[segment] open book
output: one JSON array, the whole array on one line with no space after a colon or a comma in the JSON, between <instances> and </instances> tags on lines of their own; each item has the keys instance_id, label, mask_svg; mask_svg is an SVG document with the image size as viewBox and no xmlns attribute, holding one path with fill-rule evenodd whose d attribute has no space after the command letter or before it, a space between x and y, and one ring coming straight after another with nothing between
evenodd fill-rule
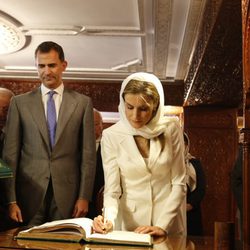
<instances>
[{"instance_id":1,"label":"open book","mask_svg":"<svg viewBox=\"0 0 250 250\"><path fill-rule=\"evenodd\" d=\"M139 234L134 232L122 231L113 231L106 234L92 233L92 227L93 221L88 218L75 218L71 219L59 220L56 221L48 222L39 226L35 226L26 230L20 231L15 238L20 239L24 239L54 241L77 242L101 243L106 244L114 244L131 245L148 246L152 245L152 240L150 234Z\"/></svg>"},{"instance_id":2,"label":"open book","mask_svg":"<svg viewBox=\"0 0 250 250\"><path fill-rule=\"evenodd\" d=\"M0 178L6 178L13 177L13 175L12 171L6 163L1 159L0 160Z\"/></svg>"}]
</instances>

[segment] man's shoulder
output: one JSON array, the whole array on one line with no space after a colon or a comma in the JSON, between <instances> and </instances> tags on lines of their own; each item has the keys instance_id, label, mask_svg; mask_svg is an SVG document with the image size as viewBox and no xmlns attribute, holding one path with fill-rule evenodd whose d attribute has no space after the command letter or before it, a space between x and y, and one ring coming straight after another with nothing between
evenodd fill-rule
<instances>
[{"instance_id":1,"label":"man's shoulder","mask_svg":"<svg viewBox=\"0 0 250 250\"><path fill-rule=\"evenodd\" d=\"M64 89L64 93L67 94L74 96L74 98L79 98L90 99L90 97L86 95L75 90L71 89L65 87Z\"/></svg>"},{"instance_id":2,"label":"man's shoulder","mask_svg":"<svg viewBox=\"0 0 250 250\"><path fill-rule=\"evenodd\" d=\"M34 89L30 91L23 93L13 96L13 99L18 100L23 100L31 98L34 96L35 96L40 93L41 93L40 90L40 88L35 88L37 89Z\"/></svg>"},{"instance_id":3,"label":"man's shoulder","mask_svg":"<svg viewBox=\"0 0 250 250\"><path fill-rule=\"evenodd\" d=\"M105 137L114 136L119 138L123 138L123 137L128 135L127 130L123 123L119 121L118 122L108 127L103 130L103 137Z\"/></svg>"}]
</instances>

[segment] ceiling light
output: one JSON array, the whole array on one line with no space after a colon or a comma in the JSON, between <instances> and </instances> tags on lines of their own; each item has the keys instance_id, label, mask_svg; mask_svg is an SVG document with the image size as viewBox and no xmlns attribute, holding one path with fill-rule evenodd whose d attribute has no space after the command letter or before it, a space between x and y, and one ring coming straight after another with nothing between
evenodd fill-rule
<instances>
[{"instance_id":1,"label":"ceiling light","mask_svg":"<svg viewBox=\"0 0 250 250\"><path fill-rule=\"evenodd\" d=\"M15 20L9 17L9 16L2 12L0 12L0 54L7 54L12 53L19 50L25 46L26 40L25 36L19 31L18 27L15 22Z\"/></svg>"},{"instance_id":2,"label":"ceiling light","mask_svg":"<svg viewBox=\"0 0 250 250\"><path fill-rule=\"evenodd\" d=\"M76 35L86 30L84 26L80 26L62 25L52 25L48 26L40 25L36 25L35 27L29 26L23 26L19 28L25 35Z\"/></svg>"},{"instance_id":3,"label":"ceiling light","mask_svg":"<svg viewBox=\"0 0 250 250\"><path fill-rule=\"evenodd\" d=\"M131 60L122 64L117 65L111 68L113 70L117 70L129 67L129 66L140 65L142 64L142 60L140 59L134 59L132 60Z\"/></svg>"}]
</instances>

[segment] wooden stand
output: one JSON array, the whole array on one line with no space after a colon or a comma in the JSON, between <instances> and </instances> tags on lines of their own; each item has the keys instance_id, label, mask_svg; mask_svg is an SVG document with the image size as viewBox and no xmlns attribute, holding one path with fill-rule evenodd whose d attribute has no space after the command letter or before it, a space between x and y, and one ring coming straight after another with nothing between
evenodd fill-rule
<instances>
[{"instance_id":1,"label":"wooden stand","mask_svg":"<svg viewBox=\"0 0 250 250\"><path fill-rule=\"evenodd\" d=\"M243 126L243 138L244 136L243 143L243 250L250 249L250 49L249 51L250 45L250 39L249 41L250 35L250 5L249 0L242 0L242 16L243 38L243 113L244 117Z\"/></svg>"},{"instance_id":2,"label":"wooden stand","mask_svg":"<svg viewBox=\"0 0 250 250\"><path fill-rule=\"evenodd\" d=\"M214 225L214 250L234 250L235 244L235 224L232 222L215 222Z\"/></svg>"}]
</instances>

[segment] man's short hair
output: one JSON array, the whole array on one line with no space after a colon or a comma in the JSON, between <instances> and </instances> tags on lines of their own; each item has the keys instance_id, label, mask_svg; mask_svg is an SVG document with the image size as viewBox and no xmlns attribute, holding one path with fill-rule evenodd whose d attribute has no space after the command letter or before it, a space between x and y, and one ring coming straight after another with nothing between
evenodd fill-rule
<instances>
[{"instance_id":1,"label":"man's short hair","mask_svg":"<svg viewBox=\"0 0 250 250\"><path fill-rule=\"evenodd\" d=\"M64 51L63 51L62 47L58 44L54 42L50 41L46 41L44 42L39 45L38 46L35 51L35 58L37 57L37 53L39 52L43 53L47 53L51 51L51 50L55 50L58 53L60 61L65 61Z\"/></svg>"}]
</instances>

